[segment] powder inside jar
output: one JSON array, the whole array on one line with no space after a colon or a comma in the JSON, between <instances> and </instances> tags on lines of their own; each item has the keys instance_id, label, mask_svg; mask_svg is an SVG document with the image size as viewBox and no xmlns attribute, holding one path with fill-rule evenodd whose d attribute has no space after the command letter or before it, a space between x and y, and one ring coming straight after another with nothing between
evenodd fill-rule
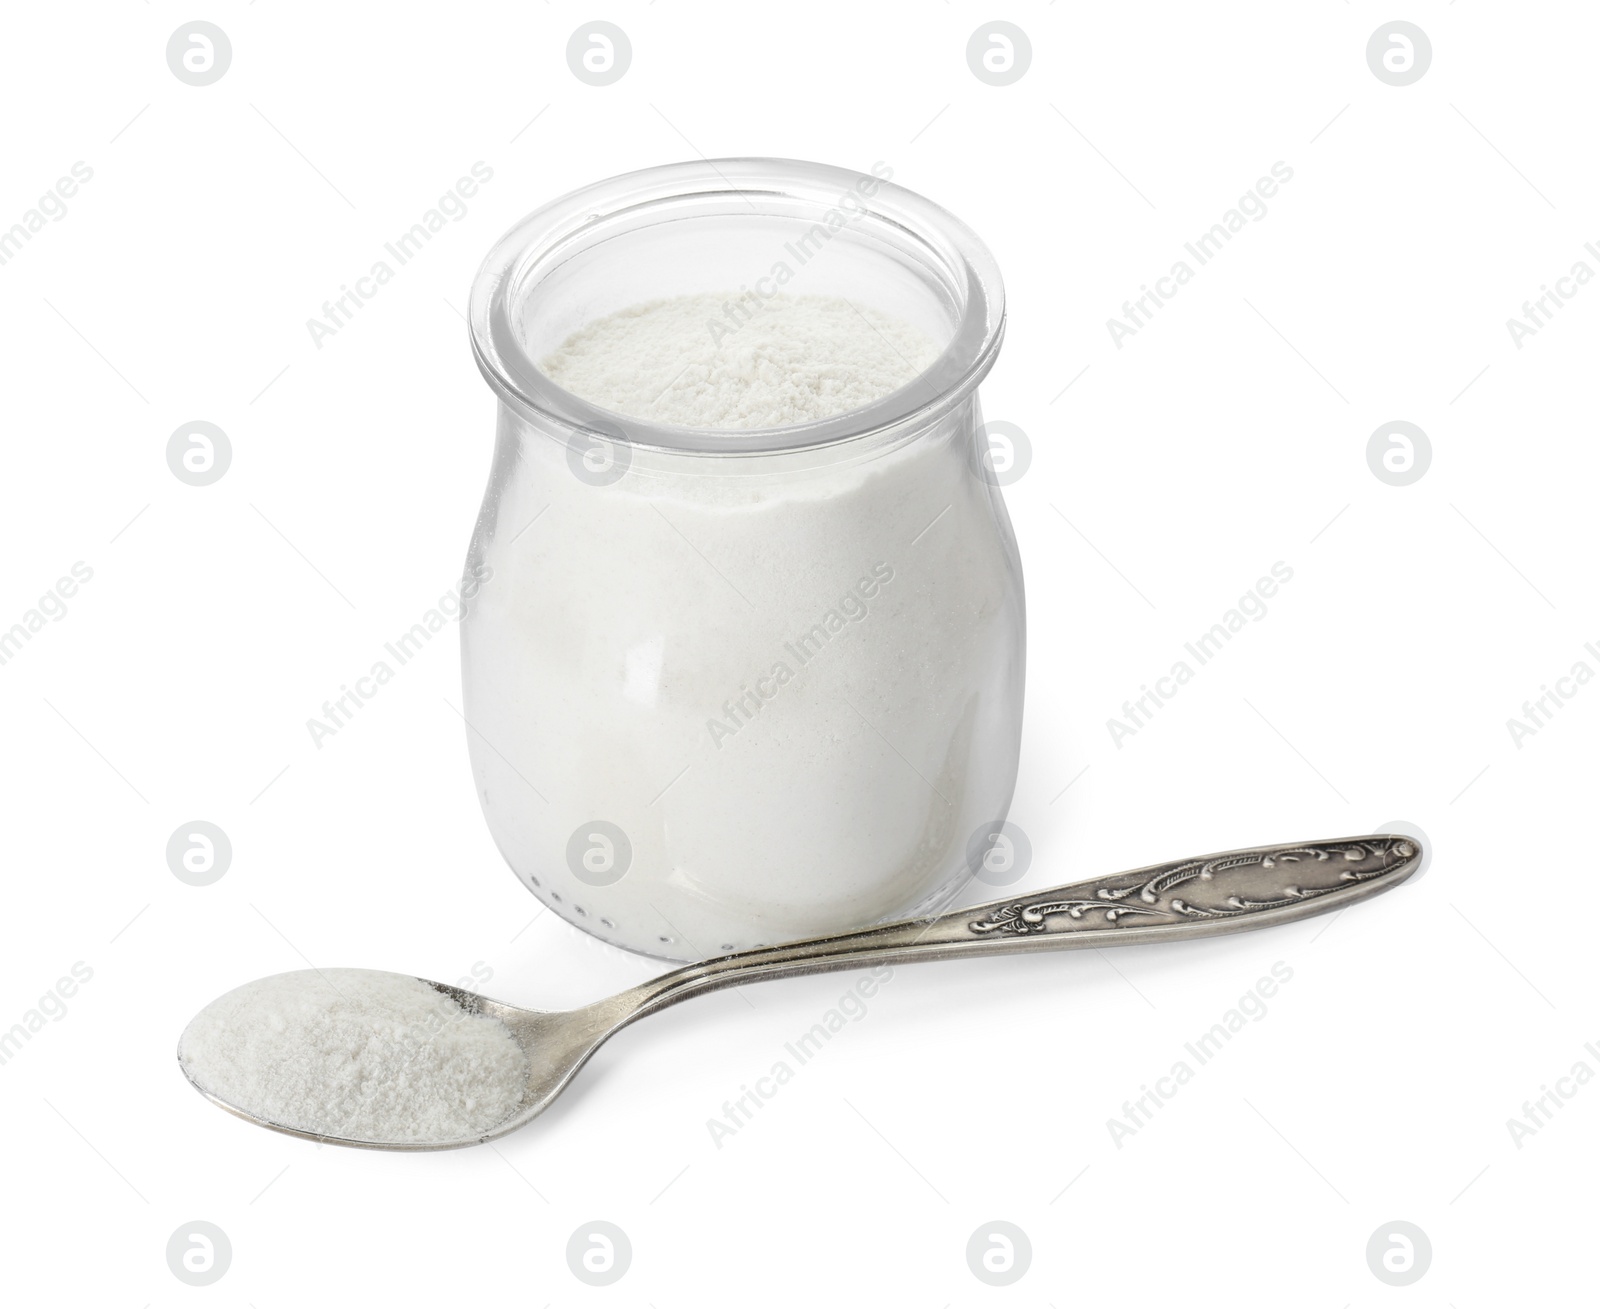
<instances>
[{"instance_id":1,"label":"powder inside jar","mask_svg":"<svg viewBox=\"0 0 1600 1309\"><path fill-rule=\"evenodd\" d=\"M779 294L764 298L755 294L680 296L638 304L593 321L568 337L540 366L553 381L598 406L626 416L670 425L729 430L781 427L816 421L872 403L913 381L939 354L934 342L916 326L837 296Z\"/></svg>"},{"instance_id":2,"label":"powder inside jar","mask_svg":"<svg viewBox=\"0 0 1600 1309\"><path fill-rule=\"evenodd\" d=\"M496 1018L469 1012L425 981L392 973L352 969L324 969L288 973L252 981L216 999L193 1019L181 1037L178 1055L187 1074L203 1090L230 1105L268 1122L320 1135L367 1142L453 1141L474 1136L507 1121L519 1106L527 1080L528 1060L510 1029Z\"/></svg>"},{"instance_id":3,"label":"powder inside jar","mask_svg":"<svg viewBox=\"0 0 1600 1309\"><path fill-rule=\"evenodd\" d=\"M683 456L621 447L593 468L555 423L508 422L470 565L493 570L463 619L463 679L467 721L495 728L468 734L478 792L501 851L529 889L567 922L614 943L657 956L696 958L920 912L966 876L970 834L1004 815L1014 785L1022 684L1022 598L1012 539L993 480L977 459L981 418L974 397L947 412L917 415L940 399L931 369L953 324L918 326L835 296L772 296L738 322L739 295L653 299L593 320L565 339L540 365L554 382L609 412L708 431ZM807 444L789 454L716 457L722 434L807 423L870 405L899 390L899 424L861 423L863 440Z\"/></svg>"}]
</instances>

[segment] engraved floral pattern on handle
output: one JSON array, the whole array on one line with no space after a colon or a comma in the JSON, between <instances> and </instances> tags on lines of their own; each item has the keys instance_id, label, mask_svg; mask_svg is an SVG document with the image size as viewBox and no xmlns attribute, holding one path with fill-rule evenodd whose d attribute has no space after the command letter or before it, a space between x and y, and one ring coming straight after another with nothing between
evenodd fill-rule
<instances>
[{"instance_id":1,"label":"engraved floral pattern on handle","mask_svg":"<svg viewBox=\"0 0 1600 1309\"><path fill-rule=\"evenodd\" d=\"M1014 901L992 908L985 917L968 923L970 932L1021 935L1151 921L1171 922L1234 918L1304 902L1384 875L1413 858L1417 846L1405 837L1351 840L1238 852L1154 867L1129 884L1099 886L1089 883L1042 893L1038 899ZM1170 894L1181 887L1184 895Z\"/></svg>"}]
</instances>

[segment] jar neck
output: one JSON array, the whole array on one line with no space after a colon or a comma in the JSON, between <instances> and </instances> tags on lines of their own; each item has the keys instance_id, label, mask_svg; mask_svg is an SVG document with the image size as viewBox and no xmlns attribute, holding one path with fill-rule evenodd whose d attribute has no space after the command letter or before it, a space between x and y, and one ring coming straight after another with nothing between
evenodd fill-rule
<instances>
[{"instance_id":1,"label":"jar neck","mask_svg":"<svg viewBox=\"0 0 1600 1309\"><path fill-rule=\"evenodd\" d=\"M876 428L822 445L775 451L722 450L666 450L638 445L624 438L603 432L575 430L503 403L499 406L497 460L538 462L562 458L578 478L596 485L611 485L629 475L667 479L702 478L718 480L796 478L821 475L945 445L970 444L980 420L976 393L970 391L935 413L918 414L889 428Z\"/></svg>"}]
</instances>

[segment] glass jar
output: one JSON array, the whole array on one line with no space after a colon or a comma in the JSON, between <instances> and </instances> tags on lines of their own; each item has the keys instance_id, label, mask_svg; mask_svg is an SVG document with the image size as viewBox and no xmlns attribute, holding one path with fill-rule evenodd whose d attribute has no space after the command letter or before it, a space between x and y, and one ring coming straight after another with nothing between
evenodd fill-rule
<instances>
[{"instance_id":1,"label":"glass jar","mask_svg":"<svg viewBox=\"0 0 1600 1309\"><path fill-rule=\"evenodd\" d=\"M1003 332L1003 287L992 258L967 226L887 178L790 160L700 161L639 171L574 192L525 218L491 251L472 288L470 322L475 358L499 400L497 450L467 560L468 603L462 625L464 712L477 791L493 837L516 875L554 912L605 941L678 960L852 928L934 908L975 873L1009 807L1017 771L1024 682L1024 606L1020 559L982 431L976 388L995 360ZM707 330L732 334L775 291L843 297L919 326L941 351L916 381L865 407L807 424L758 430L701 430L630 419L599 408L548 380L537 363L588 322L644 300L726 291L726 314Z\"/></svg>"}]
</instances>

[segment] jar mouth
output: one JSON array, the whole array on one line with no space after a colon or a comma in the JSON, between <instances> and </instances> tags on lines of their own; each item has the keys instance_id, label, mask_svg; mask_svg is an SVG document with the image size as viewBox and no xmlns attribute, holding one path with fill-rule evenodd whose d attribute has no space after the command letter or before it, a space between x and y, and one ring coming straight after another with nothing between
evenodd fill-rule
<instances>
[{"instance_id":1,"label":"jar mouth","mask_svg":"<svg viewBox=\"0 0 1600 1309\"><path fill-rule=\"evenodd\" d=\"M827 446L934 419L962 402L991 369L1004 333L1004 293L998 266L976 234L947 210L887 180L881 165L868 173L795 160L745 158L689 161L627 173L574 191L527 215L496 243L474 279L469 308L470 335L477 365L505 405L537 424L553 425L565 435L589 434L641 448L702 456L770 454ZM620 414L597 406L554 382L540 369L529 335L578 310L582 296L569 284L560 312L544 312L559 296L546 289L562 282L582 285L585 267L604 269L612 255L673 233L691 236L696 223L709 235L753 227L752 240L729 248L771 248L775 267L824 248L853 260L845 273L877 271L900 280L926 313L940 317L944 345L932 363L907 385L860 408L791 426L738 429L679 426ZM768 268L730 254L728 277L762 282ZM762 246L790 230L808 234L799 245ZM681 275L655 261L638 263L663 279ZM732 282L698 288L707 292L732 291ZM657 298L645 292L632 302ZM584 325L575 319L562 332Z\"/></svg>"}]
</instances>

